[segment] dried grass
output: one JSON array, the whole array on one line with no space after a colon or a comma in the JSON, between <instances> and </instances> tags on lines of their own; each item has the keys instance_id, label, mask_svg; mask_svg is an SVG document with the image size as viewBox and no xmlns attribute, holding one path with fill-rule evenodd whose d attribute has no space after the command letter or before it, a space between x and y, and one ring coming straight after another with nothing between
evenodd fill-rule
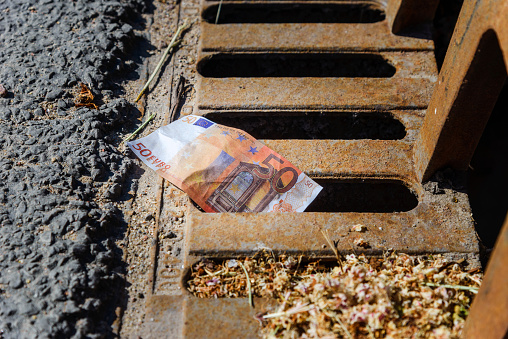
<instances>
[{"instance_id":1,"label":"dried grass","mask_svg":"<svg viewBox=\"0 0 508 339\"><path fill-rule=\"evenodd\" d=\"M283 255L276 257L271 253L264 252L248 258L227 260L221 263L208 260L202 261L193 266L187 289L196 296L201 298L246 297L250 294L256 297L276 298L281 307L272 314L259 314L256 318L262 323L261 334L267 338L459 338L466 317L473 298L481 282L482 274L465 272L459 263L448 262L441 256L416 257L403 254L388 253L382 258L368 258L363 255L348 255L341 261L341 266L327 266L318 261L301 265L301 259Z\"/></svg>"}]
</instances>

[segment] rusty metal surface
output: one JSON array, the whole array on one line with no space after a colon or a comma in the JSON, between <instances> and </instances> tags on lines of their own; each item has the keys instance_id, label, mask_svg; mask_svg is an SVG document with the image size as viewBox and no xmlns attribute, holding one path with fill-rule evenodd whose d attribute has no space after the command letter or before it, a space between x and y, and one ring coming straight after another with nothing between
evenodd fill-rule
<instances>
[{"instance_id":1,"label":"rusty metal surface","mask_svg":"<svg viewBox=\"0 0 508 339\"><path fill-rule=\"evenodd\" d=\"M488 264L486 273L480 290L474 301L463 331L463 338L468 339L482 338L495 339L502 339L508 337L508 272L507 268L508 264L508 221L505 221L503 228L498 237L495 247Z\"/></svg>"},{"instance_id":2,"label":"rusty metal surface","mask_svg":"<svg viewBox=\"0 0 508 339\"><path fill-rule=\"evenodd\" d=\"M268 140L264 140L265 144L280 154L284 154L287 159L304 172L315 177L336 178L400 178L410 181L413 177L411 154L412 148L410 144L389 140Z\"/></svg>"},{"instance_id":3,"label":"rusty metal surface","mask_svg":"<svg viewBox=\"0 0 508 339\"><path fill-rule=\"evenodd\" d=\"M186 303L185 314L184 338L200 339L203 338L215 338L219 339L226 338L260 338L259 331L259 322L253 318L258 313L276 310L273 301L257 298L254 299L255 309L251 308L247 298L223 299L198 299L189 295Z\"/></svg>"},{"instance_id":4,"label":"rusty metal surface","mask_svg":"<svg viewBox=\"0 0 508 339\"><path fill-rule=\"evenodd\" d=\"M144 334L143 338L187 338L191 339L220 338L259 338L259 322L253 317L258 313L275 311L275 303L271 300L259 298L254 298L254 308L249 307L248 298L226 299L198 299L188 293L178 296L151 296L148 302Z\"/></svg>"},{"instance_id":5,"label":"rusty metal surface","mask_svg":"<svg viewBox=\"0 0 508 339\"><path fill-rule=\"evenodd\" d=\"M270 213L252 214L247 213L227 214L209 214L197 212L192 213L186 229L186 251L189 262L201 257L230 257L240 254L252 254L261 249L268 248L274 251L304 254L311 256L334 257L330 248L323 249L325 242L319 228L327 229L333 241L338 241L338 250L349 253L353 251L378 255L390 248L400 252L416 254L435 253L477 254L479 250L466 194L448 193L437 195L422 190L419 194L419 205L411 211L400 213L306 213L296 214L290 213L274 214ZM369 242L371 248L363 249L353 245L355 239L360 237ZM349 232L350 227L357 224L365 225L368 229L366 233Z\"/></svg>"},{"instance_id":6,"label":"rusty metal surface","mask_svg":"<svg viewBox=\"0 0 508 339\"><path fill-rule=\"evenodd\" d=\"M426 108L431 95L437 72L432 52L411 53L406 51L396 53L380 53L379 55L389 61L397 70L394 76L390 78L317 78L313 77L305 78L290 77L280 78L210 78L200 77L198 85L198 97L197 114L200 110L241 109L340 109L390 109L413 108Z\"/></svg>"},{"instance_id":7,"label":"rusty metal surface","mask_svg":"<svg viewBox=\"0 0 508 339\"><path fill-rule=\"evenodd\" d=\"M486 1L465 1L458 21L434 92L428 108L428 112L415 146L415 161L418 178L428 179L437 169L448 167L466 170L501 89L507 77L508 53L508 2L500 0L488 0Z\"/></svg>"},{"instance_id":8,"label":"rusty metal surface","mask_svg":"<svg viewBox=\"0 0 508 339\"><path fill-rule=\"evenodd\" d=\"M217 25L203 22L202 51L260 50L273 49L306 51L313 50L351 50L374 51L405 50L433 50L434 45L431 39L430 31L425 31L418 36L418 38L391 34L392 31L397 32L411 25L427 23L432 20L438 1L434 0L424 2L412 0L389 0L385 6L376 1L341 1L342 4L364 4L381 10L385 9L386 17L384 21L372 23L335 23L313 24L302 23L242 24L233 24ZM215 6L220 2L203 1L203 12L211 6ZM320 4L335 3L337 2L313 1L312 4ZM256 3L285 3L276 1L256 1ZM239 4L243 2L233 2Z\"/></svg>"},{"instance_id":9,"label":"rusty metal surface","mask_svg":"<svg viewBox=\"0 0 508 339\"><path fill-rule=\"evenodd\" d=\"M320 78L288 78L284 79L270 78L255 78L247 79L231 78L221 79L201 78L199 86L201 90L198 92L199 110L242 109L341 109L382 109L425 108L431 92L426 89L432 86L433 82L426 79L357 79L335 78L326 79Z\"/></svg>"},{"instance_id":10,"label":"rusty metal surface","mask_svg":"<svg viewBox=\"0 0 508 339\"><path fill-rule=\"evenodd\" d=\"M148 297L146 305L146 315L142 333L143 333L143 338L182 338L184 323L184 309L185 297L181 295L177 296L154 295Z\"/></svg>"},{"instance_id":11,"label":"rusty metal surface","mask_svg":"<svg viewBox=\"0 0 508 339\"><path fill-rule=\"evenodd\" d=\"M273 24L269 25L241 24L216 25L203 23L202 50L206 52L233 51L263 51L267 50L316 51L334 51L339 49L343 51L390 51L405 50L412 51L417 50L422 51L433 50L434 46L432 40L426 39L418 39L394 35L390 34L388 26L386 22L367 24Z\"/></svg>"},{"instance_id":12,"label":"rusty metal surface","mask_svg":"<svg viewBox=\"0 0 508 339\"><path fill-rule=\"evenodd\" d=\"M280 154L284 154L286 158L307 174L315 177L330 178L399 178L411 183L415 181L412 159L412 146L422 120L423 111L391 111L394 117L403 123L406 129L406 136L401 140L308 140L262 140L266 145ZM234 112L224 111L218 112L214 111L215 115L223 113L228 115L233 120L248 116L250 114L259 114L259 112ZM301 112L294 110L290 114L312 114L308 111ZM278 111L277 114L289 114L289 112L282 112ZM210 112L200 111L205 116ZM267 110L264 114L270 114ZM346 112L352 114L356 112ZM373 116L377 112L372 112ZM338 114L343 112L334 112Z\"/></svg>"},{"instance_id":13,"label":"rusty metal surface","mask_svg":"<svg viewBox=\"0 0 508 339\"><path fill-rule=\"evenodd\" d=\"M202 21L200 65L215 54L209 52L243 53L255 51L264 55L283 52L300 52L304 55L327 52L335 52L338 56L353 51L365 53L375 51L377 55L386 60L397 69L391 78L365 78L360 75L356 78L302 78L295 77L273 78L254 77L248 78L220 78L200 77L198 85L198 103L195 113L207 110L256 109L336 109L340 108L351 109L369 108L373 109L426 108L437 73L433 52L433 43L429 36L417 38L392 34L389 25L389 20L374 23L320 24L213 24ZM386 12L396 13L400 4L395 0L386 4ZM344 1L345 4L365 4L376 7L383 7L381 3L368 1L362 2ZM203 1L203 11L219 2Z\"/></svg>"}]
</instances>

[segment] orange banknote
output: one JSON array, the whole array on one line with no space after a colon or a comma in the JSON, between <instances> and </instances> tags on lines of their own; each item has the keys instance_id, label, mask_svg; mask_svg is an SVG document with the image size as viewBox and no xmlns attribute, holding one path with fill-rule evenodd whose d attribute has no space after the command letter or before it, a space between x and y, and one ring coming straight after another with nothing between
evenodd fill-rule
<instances>
[{"instance_id":1,"label":"orange banknote","mask_svg":"<svg viewBox=\"0 0 508 339\"><path fill-rule=\"evenodd\" d=\"M207 212L302 212L315 198L322 188L315 182L284 158L242 130L216 124L204 117L189 115L157 130L148 136L128 143L132 151L149 167L184 191L200 206Z\"/></svg>"}]
</instances>

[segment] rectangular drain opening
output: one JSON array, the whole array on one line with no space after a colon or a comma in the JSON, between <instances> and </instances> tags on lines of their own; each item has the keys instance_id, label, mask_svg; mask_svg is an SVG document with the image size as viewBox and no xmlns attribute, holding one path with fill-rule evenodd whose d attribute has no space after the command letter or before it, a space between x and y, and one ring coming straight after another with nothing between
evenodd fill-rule
<instances>
[{"instance_id":1,"label":"rectangular drain opening","mask_svg":"<svg viewBox=\"0 0 508 339\"><path fill-rule=\"evenodd\" d=\"M387 78L391 77L396 73L396 68L380 55L368 53L314 53L310 54L288 53L243 53L231 54L221 53L207 56L200 60L197 66L198 74L208 78L224 78L237 77L241 78L262 77L354 77Z\"/></svg>"},{"instance_id":2,"label":"rectangular drain opening","mask_svg":"<svg viewBox=\"0 0 508 339\"><path fill-rule=\"evenodd\" d=\"M373 23L385 20L385 12L376 4L367 2L359 3L305 3L224 3L221 7L217 24L240 24L244 23L251 24L300 23ZM219 5L212 5L204 10L202 16L204 21L215 25Z\"/></svg>"},{"instance_id":3,"label":"rectangular drain opening","mask_svg":"<svg viewBox=\"0 0 508 339\"><path fill-rule=\"evenodd\" d=\"M313 202L309 205L305 212L339 212L382 213L405 212L412 210L418 205L418 197L404 182L397 180L367 179L363 180L346 179L313 179L324 188Z\"/></svg>"},{"instance_id":4,"label":"rectangular drain opening","mask_svg":"<svg viewBox=\"0 0 508 339\"><path fill-rule=\"evenodd\" d=\"M215 113L206 113L206 117L217 123L243 130L258 139L269 140L287 139L310 140L318 139L347 140L363 139L382 140L400 140L406 136L405 126L389 112L357 112L297 113L274 112L262 115L252 112L239 112Z\"/></svg>"},{"instance_id":5,"label":"rectangular drain opening","mask_svg":"<svg viewBox=\"0 0 508 339\"><path fill-rule=\"evenodd\" d=\"M357 213L383 213L406 212L415 208L418 204L418 197L403 181L397 180L375 179L313 179L324 188L304 212L317 212L340 213L354 212ZM201 212L204 212L196 203L192 201L193 206ZM284 213L284 205L282 204L280 208Z\"/></svg>"}]
</instances>

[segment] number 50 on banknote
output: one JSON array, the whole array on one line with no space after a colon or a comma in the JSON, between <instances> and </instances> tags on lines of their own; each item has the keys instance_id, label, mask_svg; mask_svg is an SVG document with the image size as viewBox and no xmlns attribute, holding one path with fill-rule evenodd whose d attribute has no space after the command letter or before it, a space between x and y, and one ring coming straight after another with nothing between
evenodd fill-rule
<instances>
[{"instance_id":1,"label":"number 50 on banknote","mask_svg":"<svg viewBox=\"0 0 508 339\"><path fill-rule=\"evenodd\" d=\"M302 212L315 198L322 188L287 160L242 130L217 124L203 117L190 115L158 129L148 136L128 143L132 151L149 167L187 193L200 206L207 212Z\"/></svg>"}]
</instances>

